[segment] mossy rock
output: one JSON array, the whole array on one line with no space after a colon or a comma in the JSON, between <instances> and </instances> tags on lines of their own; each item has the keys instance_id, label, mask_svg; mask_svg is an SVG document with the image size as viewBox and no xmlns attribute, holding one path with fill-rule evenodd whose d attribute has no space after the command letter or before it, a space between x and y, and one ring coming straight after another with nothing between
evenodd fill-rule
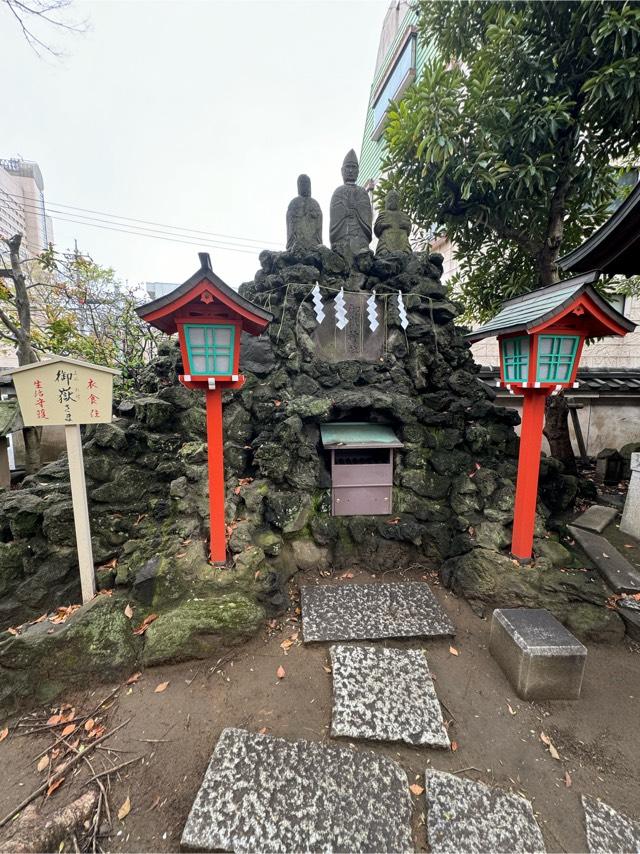
<instances>
[{"instance_id":1,"label":"mossy rock","mask_svg":"<svg viewBox=\"0 0 640 854\"><path fill-rule=\"evenodd\" d=\"M261 606L246 597L234 594L201 600L194 599L183 602L176 608L161 614L147 630L143 657L144 665L153 665L165 662L176 662L207 657L212 655L225 646L232 645L256 633L264 620L265 614Z\"/></svg>"},{"instance_id":2,"label":"mossy rock","mask_svg":"<svg viewBox=\"0 0 640 854\"><path fill-rule=\"evenodd\" d=\"M124 601L104 596L99 596L78 610L65 624L52 624L47 621L30 626L21 634L0 642L0 709L9 714L29 702L48 703L69 688L77 686L85 687L89 681L107 681L120 674L129 672L138 664L142 642L133 634L131 622L124 614Z\"/></svg>"}]
</instances>

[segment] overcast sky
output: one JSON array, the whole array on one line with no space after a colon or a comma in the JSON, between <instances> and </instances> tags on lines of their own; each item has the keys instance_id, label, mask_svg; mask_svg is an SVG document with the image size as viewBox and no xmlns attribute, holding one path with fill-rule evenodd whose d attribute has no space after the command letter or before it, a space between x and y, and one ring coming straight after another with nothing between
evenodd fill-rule
<instances>
[{"instance_id":1,"label":"overcast sky","mask_svg":"<svg viewBox=\"0 0 640 854\"><path fill-rule=\"evenodd\" d=\"M312 192L323 208L325 243L328 236L328 206L331 193L341 181L340 165L350 146L359 153L378 40L388 0L200 0L103 0L77 3L76 12L90 20L89 33L56 41L67 53L61 61L39 59L27 45L4 7L0 9L0 67L5 101L0 157L19 155L40 163L48 206L65 205L256 240L270 248L284 248L286 205L296 193L296 175L306 171L312 178ZM143 281L185 281L197 267L197 250L210 250L214 270L233 287L252 277L258 266L258 250L248 254L215 247L215 240L204 237L199 247L128 235L59 220L54 222L56 246L65 250L77 238L80 248L133 284Z\"/></svg>"}]
</instances>

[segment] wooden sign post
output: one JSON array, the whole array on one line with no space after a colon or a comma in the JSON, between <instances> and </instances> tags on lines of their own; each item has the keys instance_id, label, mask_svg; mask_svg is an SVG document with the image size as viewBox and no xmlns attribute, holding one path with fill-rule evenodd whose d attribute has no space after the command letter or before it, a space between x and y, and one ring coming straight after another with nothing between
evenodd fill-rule
<instances>
[{"instance_id":1,"label":"wooden sign post","mask_svg":"<svg viewBox=\"0 0 640 854\"><path fill-rule=\"evenodd\" d=\"M95 578L80 426L84 424L109 423L112 417L112 400L113 378L120 371L64 357L53 357L48 360L14 369L12 373L24 426L64 426L68 459L83 604L95 597Z\"/></svg>"}]
</instances>

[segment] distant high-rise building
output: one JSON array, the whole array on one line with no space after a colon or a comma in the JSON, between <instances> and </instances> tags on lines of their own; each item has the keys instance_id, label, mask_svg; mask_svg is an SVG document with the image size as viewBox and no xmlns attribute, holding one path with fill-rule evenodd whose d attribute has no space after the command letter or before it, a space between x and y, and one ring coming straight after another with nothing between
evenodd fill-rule
<instances>
[{"instance_id":1,"label":"distant high-rise building","mask_svg":"<svg viewBox=\"0 0 640 854\"><path fill-rule=\"evenodd\" d=\"M23 236L23 253L34 255L43 251L53 239L53 232L50 218L46 215L43 176L37 163L19 158L0 158L0 238L6 239L20 232Z\"/></svg>"}]
</instances>

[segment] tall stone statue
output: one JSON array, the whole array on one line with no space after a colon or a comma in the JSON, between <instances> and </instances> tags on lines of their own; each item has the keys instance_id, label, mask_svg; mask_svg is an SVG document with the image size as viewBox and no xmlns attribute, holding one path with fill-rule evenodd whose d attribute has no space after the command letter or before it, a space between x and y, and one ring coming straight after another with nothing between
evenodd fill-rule
<instances>
[{"instance_id":1,"label":"tall stone statue","mask_svg":"<svg viewBox=\"0 0 640 854\"><path fill-rule=\"evenodd\" d=\"M385 210L380 213L375 222L374 233L379 239L376 250L376 256L383 256L394 252L411 253L412 249L409 241L412 225L409 216L399 209L399 196L396 191L392 190L387 193L385 200Z\"/></svg>"},{"instance_id":2,"label":"tall stone statue","mask_svg":"<svg viewBox=\"0 0 640 854\"><path fill-rule=\"evenodd\" d=\"M317 201L311 197L311 182L309 176L302 174L297 178L298 196L291 201L288 207L286 216L287 236L286 250L308 250L313 249L322 243L322 211Z\"/></svg>"},{"instance_id":3,"label":"tall stone statue","mask_svg":"<svg viewBox=\"0 0 640 854\"><path fill-rule=\"evenodd\" d=\"M356 253L369 247L372 236L372 211L370 199L366 190L355 183L358 176L359 168L357 157L353 149L347 153L342 166L343 186L337 188L333 194L330 207L330 243L333 250L342 254L350 262Z\"/></svg>"}]
</instances>

